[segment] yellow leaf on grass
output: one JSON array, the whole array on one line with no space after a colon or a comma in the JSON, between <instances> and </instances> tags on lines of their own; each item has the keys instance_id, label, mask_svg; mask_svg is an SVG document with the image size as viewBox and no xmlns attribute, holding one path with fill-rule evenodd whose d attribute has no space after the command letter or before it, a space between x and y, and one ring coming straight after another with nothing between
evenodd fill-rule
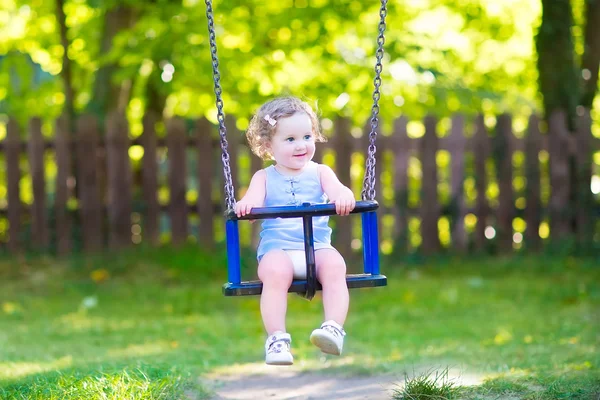
<instances>
[{"instance_id":1,"label":"yellow leaf on grass","mask_svg":"<svg viewBox=\"0 0 600 400\"><path fill-rule=\"evenodd\" d=\"M2 309L5 314L9 314L10 315L14 314L20 310L20 308L18 304L10 302L4 302L2 305Z\"/></svg>"},{"instance_id":2,"label":"yellow leaf on grass","mask_svg":"<svg viewBox=\"0 0 600 400\"><path fill-rule=\"evenodd\" d=\"M501 345L506 343L512 340L513 337L511 333L506 330L503 329L498 332L494 338L494 343L498 345Z\"/></svg>"},{"instance_id":3,"label":"yellow leaf on grass","mask_svg":"<svg viewBox=\"0 0 600 400\"><path fill-rule=\"evenodd\" d=\"M100 283L105 281L109 278L110 274L109 273L106 269L98 269L93 271L92 271L90 275L91 279L97 283Z\"/></svg>"}]
</instances>

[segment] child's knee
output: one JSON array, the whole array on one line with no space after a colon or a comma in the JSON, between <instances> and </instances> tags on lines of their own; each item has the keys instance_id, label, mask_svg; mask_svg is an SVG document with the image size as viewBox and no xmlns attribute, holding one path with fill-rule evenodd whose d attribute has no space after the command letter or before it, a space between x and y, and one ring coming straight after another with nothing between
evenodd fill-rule
<instances>
[{"instance_id":1,"label":"child's knee","mask_svg":"<svg viewBox=\"0 0 600 400\"><path fill-rule=\"evenodd\" d=\"M293 267L289 258L284 252L275 251L277 252L265 254L258 266L258 274L259 278L263 283L266 281L275 283L290 284L293 278Z\"/></svg>"},{"instance_id":2,"label":"child's knee","mask_svg":"<svg viewBox=\"0 0 600 400\"><path fill-rule=\"evenodd\" d=\"M321 280L332 279L343 277L345 278L347 267L346 269L346 264L342 256L337 252L337 251L333 251L326 256L319 259L318 268L318 274Z\"/></svg>"}]
</instances>

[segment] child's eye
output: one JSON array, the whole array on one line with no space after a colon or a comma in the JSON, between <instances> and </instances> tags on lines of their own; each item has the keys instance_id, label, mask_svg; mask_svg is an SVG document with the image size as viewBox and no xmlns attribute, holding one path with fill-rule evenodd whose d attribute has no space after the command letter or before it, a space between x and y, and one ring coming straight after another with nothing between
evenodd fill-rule
<instances>
[{"instance_id":1,"label":"child's eye","mask_svg":"<svg viewBox=\"0 0 600 400\"><path fill-rule=\"evenodd\" d=\"M285 139L287 142L293 142L294 140L294 138L293 137L289 137Z\"/></svg>"},{"instance_id":2,"label":"child's eye","mask_svg":"<svg viewBox=\"0 0 600 400\"><path fill-rule=\"evenodd\" d=\"M310 140L312 137L312 135L308 134L304 136L305 141L306 140Z\"/></svg>"}]
</instances>

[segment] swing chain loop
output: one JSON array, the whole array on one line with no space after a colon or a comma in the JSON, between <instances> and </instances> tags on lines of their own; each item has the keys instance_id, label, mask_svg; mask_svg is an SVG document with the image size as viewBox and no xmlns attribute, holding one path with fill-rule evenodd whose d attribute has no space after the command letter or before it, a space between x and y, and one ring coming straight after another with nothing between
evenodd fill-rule
<instances>
[{"instance_id":1,"label":"swing chain loop","mask_svg":"<svg viewBox=\"0 0 600 400\"><path fill-rule=\"evenodd\" d=\"M230 157L228 151L228 144L226 136L226 132L225 119L223 109L222 90L220 82L219 62L217 55L216 37L212 4L212 0L205 0L206 6L206 12L208 23L209 38L212 61L213 76L214 86L214 90L216 97L217 117L219 125L220 143L222 151L222 159L224 178L225 201L227 209L233 209L235 206L235 197L230 164Z\"/></svg>"},{"instance_id":2,"label":"swing chain loop","mask_svg":"<svg viewBox=\"0 0 600 400\"><path fill-rule=\"evenodd\" d=\"M376 146L375 144L377 135L379 107L379 101L381 96L380 89L382 81L381 76L382 68L382 61L384 53L385 34L386 24L385 20L387 13L387 0L381 0L380 14L380 21L378 27L379 32L377 40L377 45L375 71L373 98L373 104L371 114L371 131L369 134L368 156L366 162L365 174L363 182L363 188L361 194L362 200L375 200L375 170L376 158L375 160Z\"/></svg>"}]
</instances>

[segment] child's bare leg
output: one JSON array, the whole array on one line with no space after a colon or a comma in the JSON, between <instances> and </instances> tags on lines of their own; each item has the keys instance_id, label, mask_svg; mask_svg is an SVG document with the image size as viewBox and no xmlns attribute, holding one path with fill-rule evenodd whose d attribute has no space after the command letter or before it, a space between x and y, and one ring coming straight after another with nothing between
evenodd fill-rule
<instances>
[{"instance_id":1,"label":"child's bare leg","mask_svg":"<svg viewBox=\"0 0 600 400\"><path fill-rule=\"evenodd\" d=\"M268 335L270 335L277 331L286 332L285 321L287 306L287 296L288 290L293 280L293 266L289 257L285 252L281 250L267 252L262 258L258 267L258 276L263 284L262 294L260 300L260 306L263 323Z\"/></svg>"},{"instance_id":2,"label":"child's bare leg","mask_svg":"<svg viewBox=\"0 0 600 400\"><path fill-rule=\"evenodd\" d=\"M322 293L325 321L333 320L343 327L348 311L349 305L349 293L346 281L346 265L344 259L336 250L330 249L322 249L315 252L315 260L317 268L317 277L322 286Z\"/></svg>"}]
</instances>

